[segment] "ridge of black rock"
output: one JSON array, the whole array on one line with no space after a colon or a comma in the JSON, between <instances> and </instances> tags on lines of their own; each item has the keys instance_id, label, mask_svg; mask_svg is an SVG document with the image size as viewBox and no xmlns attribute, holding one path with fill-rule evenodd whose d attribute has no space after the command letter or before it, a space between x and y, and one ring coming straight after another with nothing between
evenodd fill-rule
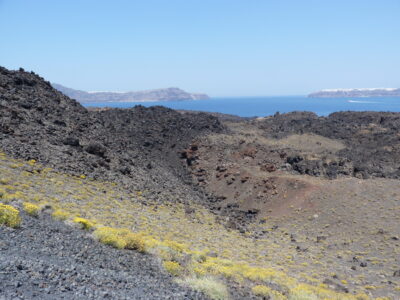
<instances>
[{"instance_id":1,"label":"ridge of black rock","mask_svg":"<svg viewBox=\"0 0 400 300\"><path fill-rule=\"evenodd\" d=\"M325 117L319 117L315 114L310 112L295 112L284 114L278 114L260 121L258 125L268 137L280 138L295 134L315 134L328 138L338 140L345 144L346 148L339 151L338 155L341 160L326 167L321 160L308 160L304 157L288 157L288 163L301 173L317 176L323 174L322 170L328 168L331 173L328 177L335 178L338 173L364 178L371 176L400 179L400 138L399 134L400 124L400 113L392 112L379 112L367 111L361 112L345 111L333 113ZM352 170L348 172L349 164Z\"/></svg>"},{"instance_id":2,"label":"ridge of black rock","mask_svg":"<svg viewBox=\"0 0 400 300\"><path fill-rule=\"evenodd\" d=\"M119 181L136 190L150 190L146 198L169 199L186 199L197 198L191 188L184 183L190 183L190 177L181 162L178 153L189 145L194 138L212 132L220 132L225 130L218 119L205 113L190 114L181 114L173 110L158 106L149 108L140 106L130 109L116 109L89 112L77 102L69 98L53 88L50 83L37 75L23 70L11 71L0 67L0 149L15 157L25 159L33 159L62 171L77 175L84 174L94 178Z\"/></svg>"}]
</instances>

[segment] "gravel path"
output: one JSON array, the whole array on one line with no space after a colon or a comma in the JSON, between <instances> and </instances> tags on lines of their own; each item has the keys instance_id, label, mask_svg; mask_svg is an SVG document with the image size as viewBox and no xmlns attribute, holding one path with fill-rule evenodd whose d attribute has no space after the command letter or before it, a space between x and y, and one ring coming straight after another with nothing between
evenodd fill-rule
<instances>
[{"instance_id":1,"label":"gravel path","mask_svg":"<svg viewBox=\"0 0 400 300\"><path fill-rule=\"evenodd\" d=\"M91 239L86 232L68 226L60 222L54 221L48 215L43 214L37 219L23 214L22 228L15 230L0 225L0 299L148 299L207 299L202 294L182 287L174 283L171 276L161 269L155 259L148 255L126 250L117 250L101 244Z\"/></svg>"}]
</instances>

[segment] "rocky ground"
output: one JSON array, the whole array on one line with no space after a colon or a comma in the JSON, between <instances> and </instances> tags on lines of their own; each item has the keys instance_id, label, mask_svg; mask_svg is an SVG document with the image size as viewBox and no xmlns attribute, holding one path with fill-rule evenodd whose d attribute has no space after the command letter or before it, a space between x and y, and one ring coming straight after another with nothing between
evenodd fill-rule
<instances>
[{"instance_id":1,"label":"rocky ground","mask_svg":"<svg viewBox=\"0 0 400 300\"><path fill-rule=\"evenodd\" d=\"M322 118L306 111L255 119L184 111L178 112L160 107L148 108L87 110L74 101L52 89L50 85L34 74L0 68L0 148L7 154L0 165L4 181L0 187L4 201L32 201L40 205L47 205L114 227L126 227L150 235L158 240L170 240L185 244L192 251L206 251L208 256L198 267L204 272L219 276L228 286L232 299L249 298L255 284L265 284L288 299L296 299L305 293L318 300L326 292L302 287L302 283L341 293L328 299L340 299L360 292L365 295L347 299L366 299L377 297L400 298L400 228L399 224L400 192L398 181L400 174L400 114L373 112L341 112ZM6 235L14 235L15 245L24 243L27 227L32 227L30 234L43 241L51 236L39 234L59 225L59 232L84 235L44 217L37 219L23 217L25 224L32 224L17 232L2 228ZM168 276L154 279L170 285L177 296L201 297L183 288L179 291ZM125 294L113 294L105 288L93 289L91 284L85 286L89 293L108 292L116 298L123 298ZM50 280L41 263L32 265L31 270ZM129 261L139 259L137 267L141 268L141 259L153 264L148 256L135 254ZM28 256L38 257L42 254L39 241ZM9 157L37 160L40 164L27 164ZM91 240L87 239L96 254L107 256L107 249L103 254ZM14 285L5 290L12 294L24 289ZM152 271L144 268L141 279L151 277ZM123 293L135 288L124 282ZM125 266L119 266L112 270L125 273ZM51 267L58 271L57 255ZM86 267L96 273L97 265ZM3 260L13 251L7 248ZM251 272L269 277L267 281ZM38 291L34 287L26 289L31 293ZM82 264L94 263L79 258ZM213 270L205 268L213 261ZM21 276L24 267L14 276ZM57 253L64 255L62 247ZM170 297L168 293L159 297Z\"/></svg>"},{"instance_id":2,"label":"rocky ground","mask_svg":"<svg viewBox=\"0 0 400 300\"><path fill-rule=\"evenodd\" d=\"M349 288L351 280L355 285L380 286L381 295L388 295L390 289L395 287L399 279L395 275L400 263L398 259L400 251L399 245L400 228L399 224L400 194L398 180L380 178L360 179L353 171L353 166L347 166L348 174L336 175L334 179L327 173L300 175L298 169L288 162L288 157L310 157L311 162L319 162L321 158L332 161L340 161L342 153L346 153L346 140L328 138L311 133L285 135L280 138L271 138L265 135L265 130L259 125L260 121L225 123L227 133L207 136L201 140L196 140L183 154L195 182L217 198L212 205L214 211L227 220L227 226L246 234L252 233L256 240L265 239L279 243L280 252L288 255L287 265L293 258L298 265L304 264L311 269L329 282L333 273L337 284L344 290ZM393 164L389 168L396 169L399 165ZM346 157L347 164L352 165L352 161ZM341 284L341 280L346 280L346 285ZM319 166L329 168L329 164Z\"/></svg>"},{"instance_id":3,"label":"rocky ground","mask_svg":"<svg viewBox=\"0 0 400 300\"><path fill-rule=\"evenodd\" d=\"M38 219L24 214L21 228L15 229L0 226L0 299L207 299L204 295L177 285L169 274L160 268L160 264L151 256L136 252L112 249L95 241L85 232L54 220L47 214L41 214Z\"/></svg>"},{"instance_id":4,"label":"rocky ground","mask_svg":"<svg viewBox=\"0 0 400 300\"><path fill-rule=\"evenodd\" d=\"M350 290L356 286L364 286L380 296L400 297L397 290L400 246L398 239L400 234L399 225L400 193L398 181L400 141L397 132L400 115L389 113L337 113L321 119L310 113L295 113L247 121L223 120L226 132L217 134L212 134L194 141L181 155L192 174L193 181L215 197L211 204L212 210L226 220L228 227L253 236L258 240L264 239L278 243L281 254L287 254L285 265L295 264L292 271L301 269L300 264L306 266L300 273L314 272L325 281L340 290ZM274 258L278 261L286 258Z\"/></svg>"}]
</instances>

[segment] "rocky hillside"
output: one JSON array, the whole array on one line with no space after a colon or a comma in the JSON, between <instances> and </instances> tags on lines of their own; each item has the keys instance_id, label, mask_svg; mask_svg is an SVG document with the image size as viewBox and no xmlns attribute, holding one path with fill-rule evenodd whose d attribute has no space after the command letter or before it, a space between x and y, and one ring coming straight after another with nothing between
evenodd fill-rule
<instances>
[{"instance_id":1,"label":"rocky hillside","mask_svg":"<svg viewBox=\"0 0 400 300\"><path fill-rule=\"evenodd\" d=\"M326 175L331 178L335 178L340 175L347 175L365 178L372 176L377 177L400 178L400 143L398 133L400 126L400 114L387 112L338 112L325 117L319 117L313 113L301 112L292 113L272 116L258 122L258 126L264 131L264 135L271 138L281 138L296 134L313 134L342 142L345 146L335 154L335 159L329 159L329 153L327 152L317 158L304 155L292 153L285 157L287 163L291 164L293 168L303 174L319 176Z\"/></svg>"},{"instance_id":2,"label":"rocky hillside","mask_svg":"<svg viewBox=\"0 0 400 300\"><path fill-rule=\"evenodd\" d=\"M15 157L26 159L34 159L62 171L77 174L84 174L90 177L105 180L118 180L137 190L148 190L159 199L188 199L193 192L185 183L186 172L180 161L178 153L189 144L193 138L211 132L220 132L224 129L217 118L204 114L181 114L170 109L159 107L146 108L139 106L129 110L115 109L98 112L89 112L76 101L69 98L58 91L37 75L22 71L10 71L1 67L0 72L0 148Z\"/></svg>"},{"instance_id":3,"label":"rocky hillside","mask_svg":"<svg viewBox=\"0 0 400 300\"><path fill-rule=\"evenodd\" d=\"M82 103L99 102L141 102L164 101L200 100L209 99L209 97L205 94L188 93L178 88L169 88L130 92L89 92L68 88L56 83L52 83L53 87L68 96Z\"/></svg>"},{"instance_id":4,"label":"rocky hillside","mask_svg":"<svg viewBox=\"0 0 400 300\"><path fill-rule=\"evenodd\" d=\"M323 118L306 111L252 119L185 111L179 112L161 107L144 108L88 110L56 90L47 82L33 73L0 69L0 217L11 216L16 225L18 209L22 216L21 226L16 228L0 227L0 290L10 298L53 298L141 298L203 299L204 295L174 284L178 283L206 293L212 299L400 299L399 225L400 189L398 182L400 164L399 113L362 112L339 112ZM107 248L94 242L92 238L111 246ZM55 222L48 214L66 223ZM82 228L78 231L64 224Z\"/></svg>"}]
</instances>

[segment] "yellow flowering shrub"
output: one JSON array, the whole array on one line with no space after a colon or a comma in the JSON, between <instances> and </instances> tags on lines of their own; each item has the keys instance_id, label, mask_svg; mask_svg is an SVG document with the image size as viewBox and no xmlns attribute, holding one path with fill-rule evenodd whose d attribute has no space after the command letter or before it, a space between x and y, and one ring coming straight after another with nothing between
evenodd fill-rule
<instances>
[{"instance_id":1,"label":"yellow flowering shrub","mask_svg":"<svg viewBox=\"0 0 400 300\"><path fill-rule=\"evenodd\" d=\"M90 221L86 219L79 217L75 217L73 220L74 223L79 224L82 228L83 229L87 230L91 229L94 225L95 224Z\"/></svg>"},{"instance_id":2,"label":"yellow flowering shrub","mask_svg":"<svg viewBox=\"0 0 400 300\"><path fill-rule=\"evenodd\" d=\"M130 232L125 237L126 246L124 247L127 249L135 250L143 253L144 251L145 253L145 243L144 239L142 235Z\"/></svg>"},{"instance_id":3,"label":"yellow flowering shrub","mask_svg":"<svg viewBox=\"0 0 400 300\"><path fill-rule=\"evenodd\" d=\"M24 202L26 203L23 203L23 208L26 213L32 216L38 216L39 210L39 206L36 205L28 202Z\"/></svg>"},{"instance_id":4,"label":"yellow flowering shrub","mask_svg":"<svg viewBox=\"0 0 400 300\"><path fill-rule=\"evenodd\" d=\"M146 248L146 242L144 236L141 234L134 233L128 229L120 229L108 227L100 227L95 230L94 235L101 242L119 249L126 249L135 250L141 252L145 252Z\"/></svg>"},{"instance_id":5,"label":"yellow flowering shrub","mask_svg":"<svg viewBox=\"0 0 400 300\"><path fill-rule=\"evenodd\" d=\"M36 164L36 160L34 159L32 159L27 162L27 163L32 166Z\"/></svg>"},{"instance_id":6,"label":"yellow flowering shrub","mask_svg":"<svg viewBox=\"0 0 400 300\"><path fill-rule=\"evenodd\" d=\"M126 244L126 242L124 238L119 234L118 229L113 228L109 227L99 227L101 228L97 228L94 232L94 235L100 242L111 246L115 248L121 249L125 248Z\"/></svg>"},{"instance_id":7,"label":"yellow flowering shrub","mask_svg":"<svg viewBox=\"0 0 400 300\"><path fill-rule=\"evenodd\" d=\"M265 297L269 297L269 299L274 300L284 300L288 299L281 293L272 289L271 288L264 285L257 285L252 288L252 291L255 295Z\"/></svg>"},{"instance_id":8,"label":"yellow flowering shrub","mask_svg":"<svg viewBox=\"0 0 400 300\"><path fill-rule=\"evenodd\" d=\"M52 213L52 217L58 220L64 220L68 219L69 215L67 212L60 210L56 210Z\"/></svg>"},{"instance_id":9,"label":"yellow flowering shrub","mask_svg":"<svg viewBox=\"0 0 400 300\"><path fill-rule=\"evenodd\" d=\"M178 262L170 261L164 261L163 264L164 268L171 274L175 276L179 276L183 270L179 263Z\"/></svg>"},{"instance_id":10,"label":"yellow flowering shrub","mask_svg":"<svg viewBox=\"0 0 400 300\"><path fill-rule=\"evenodd\" d=\"M7 205L0 203L0 225L4 225L9 227L16 228L20 226L21 221L19 213L19 211L15 208L9 205Z\"/></svg>"}]
</instances>

